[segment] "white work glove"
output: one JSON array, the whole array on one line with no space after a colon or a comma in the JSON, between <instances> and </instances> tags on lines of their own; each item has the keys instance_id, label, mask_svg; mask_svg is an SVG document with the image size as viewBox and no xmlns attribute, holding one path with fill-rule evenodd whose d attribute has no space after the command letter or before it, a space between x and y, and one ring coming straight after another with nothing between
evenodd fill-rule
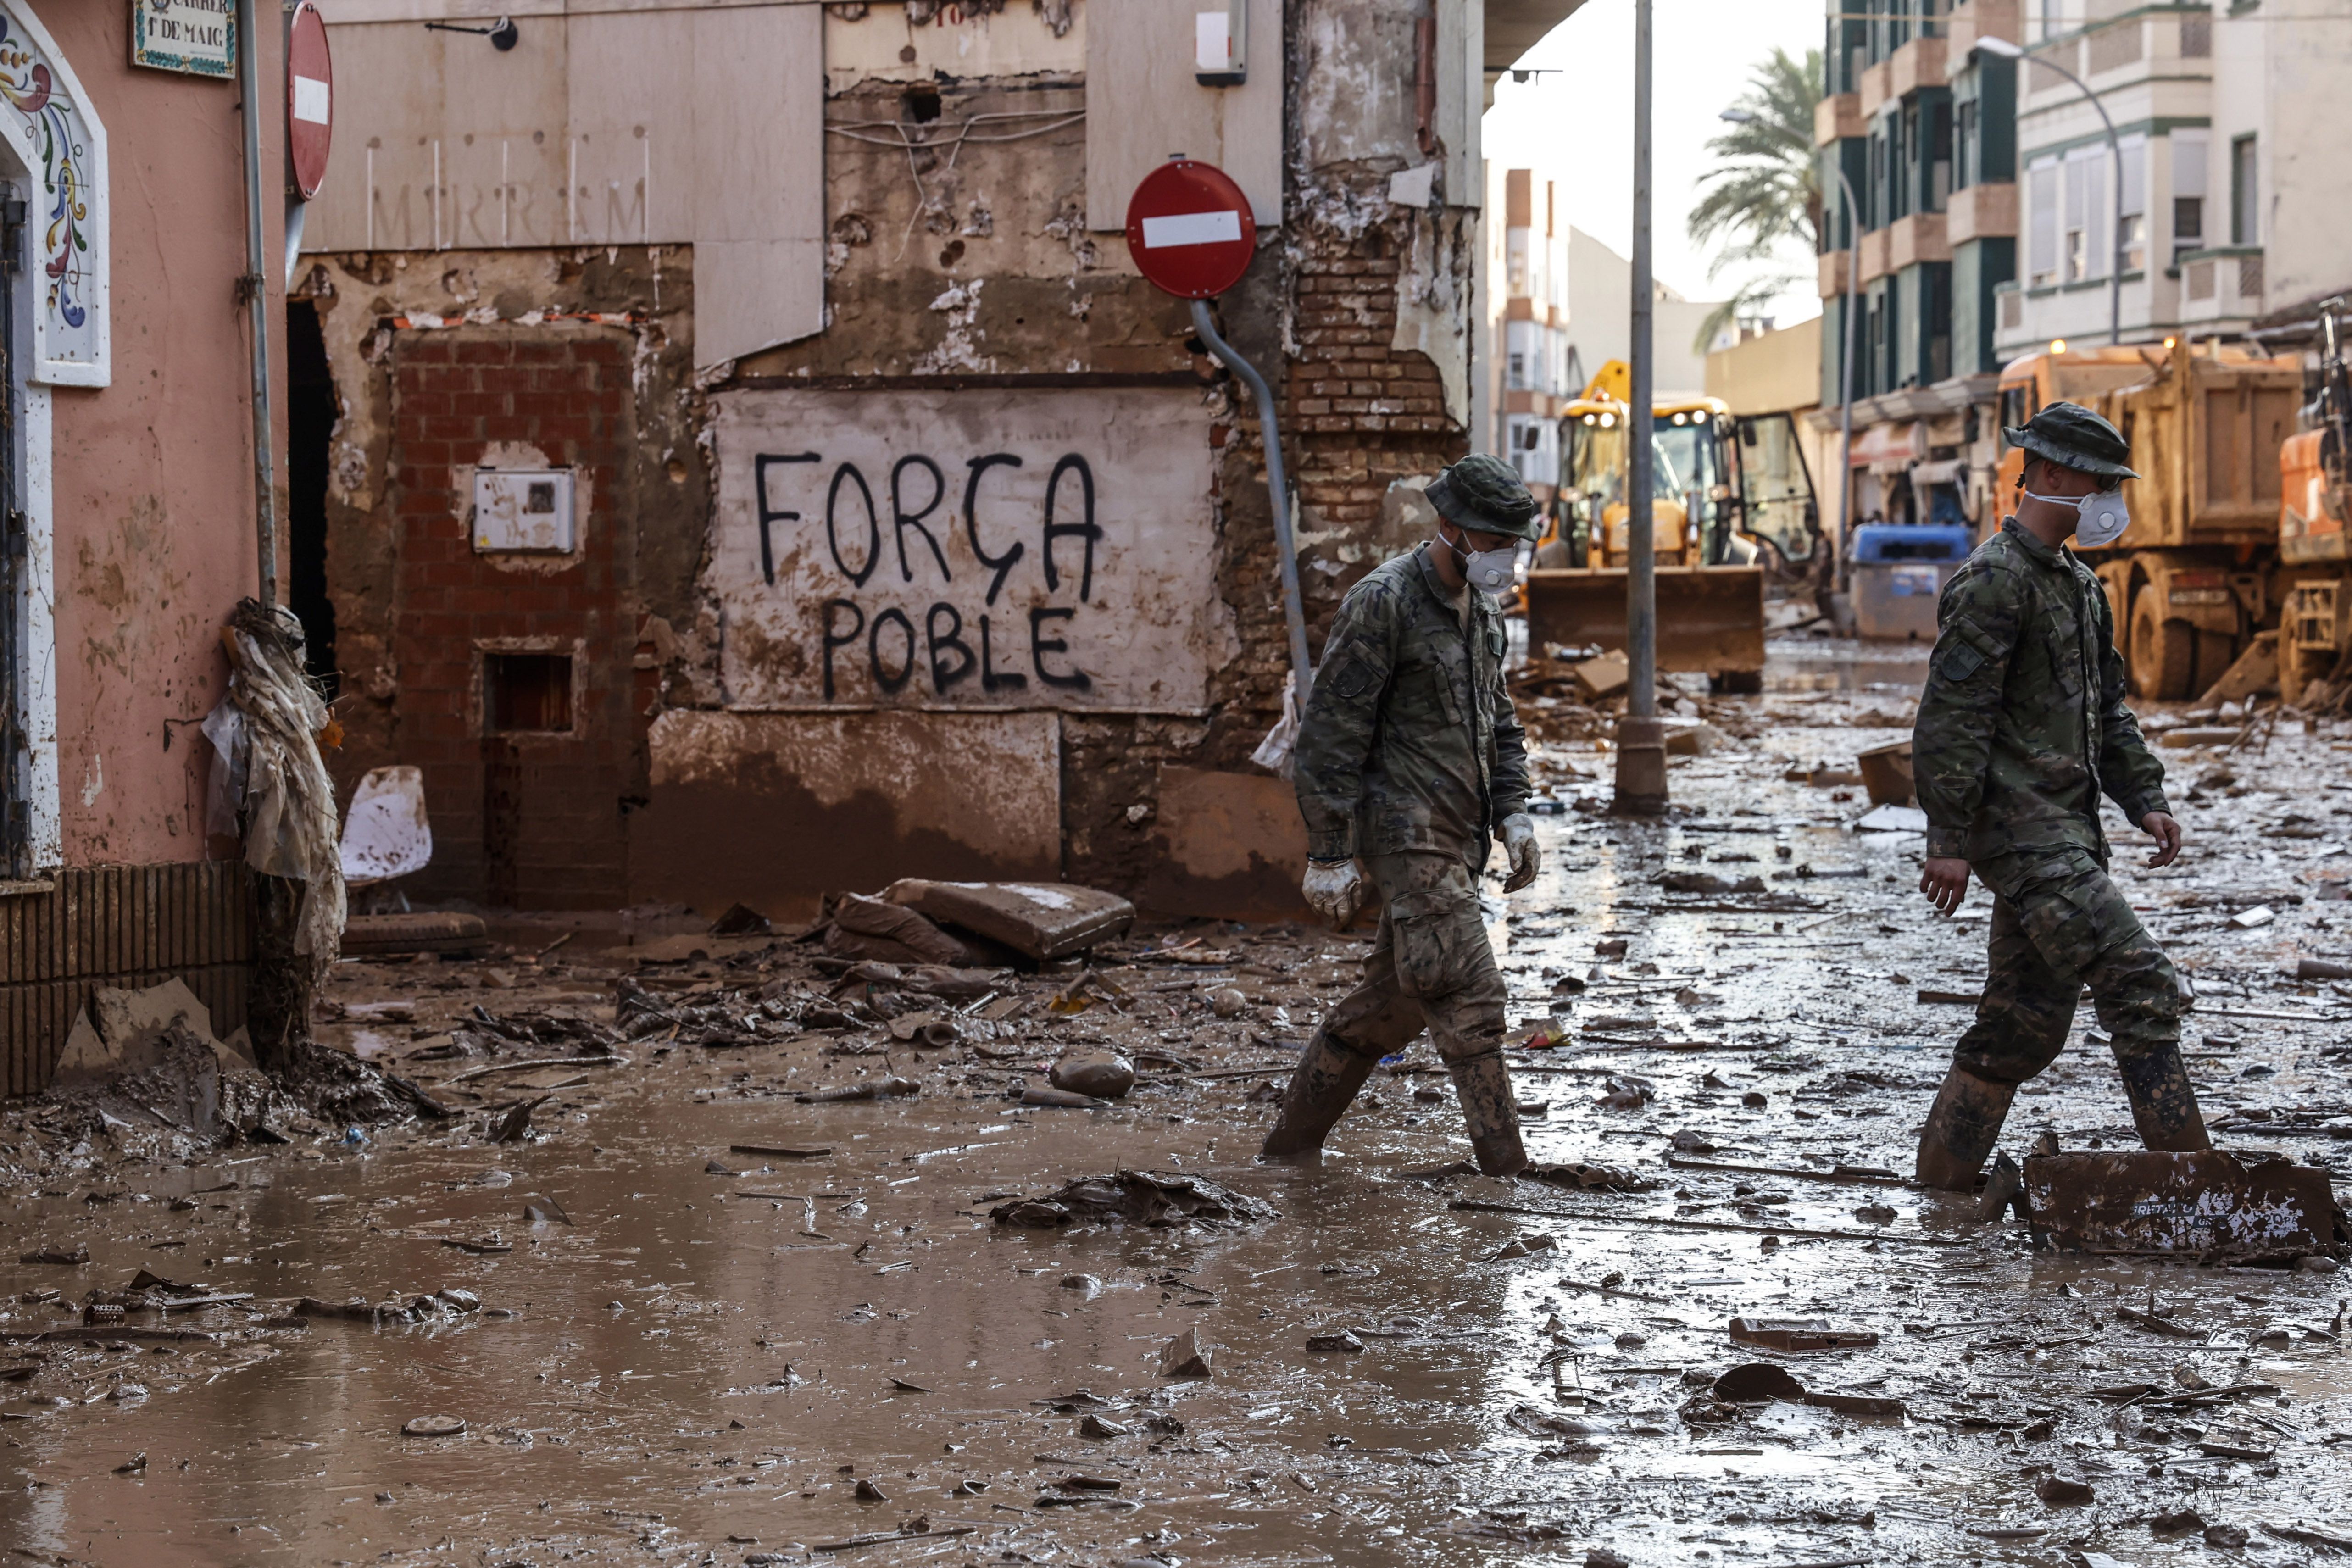
<instances>
[{"instance_id":1,"label":"white work glove","mask_svg":"<svg viewBox=\"0 0 2352 1568\"><path fill-rule=\"evenodd\" d=\"M1511 871L1503 889L1507 893L1519 890L1534 882L1541 868L1541 855L1535 839L1535 826L1531 816L1523 812L1507 816L1499 826L1497 832L1509 858Z\"/></svg>"},{"instance_id":2,"label":"white work glove","mask_svg":"<svg viewBox=\"0 0 2352 1568\"><path fill-rule=\"evenodd\" d=\"M1328 864L1310 861L1301 886L1307 902L1330 921L1334 929L1344 929L1352 921L1362 900L1361 879L1352 859Z\"/></svg>"}]
</instances>

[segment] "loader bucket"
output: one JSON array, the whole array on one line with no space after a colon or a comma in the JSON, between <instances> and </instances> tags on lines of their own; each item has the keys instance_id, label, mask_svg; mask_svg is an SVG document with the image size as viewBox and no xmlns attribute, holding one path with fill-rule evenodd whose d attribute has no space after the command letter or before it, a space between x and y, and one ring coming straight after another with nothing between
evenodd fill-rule
<instances>
[{"instance_id":1,"label":"loader bucket","mask_svg":"<svg viewBox=\"0 0 2352 1568\"><path fill-rule=\"evenodd\" d=\"M1764 668L1763 573L1758 566L1657 567L1656 571L1657 664L1660 670L1749 678L1726 684L1750 686ZM1549 644L1622 649L1625 643L1627 573L1621 569L1532 570L1526 583L1529 649L1538 653Z\"/></svg>"}]
</instances>

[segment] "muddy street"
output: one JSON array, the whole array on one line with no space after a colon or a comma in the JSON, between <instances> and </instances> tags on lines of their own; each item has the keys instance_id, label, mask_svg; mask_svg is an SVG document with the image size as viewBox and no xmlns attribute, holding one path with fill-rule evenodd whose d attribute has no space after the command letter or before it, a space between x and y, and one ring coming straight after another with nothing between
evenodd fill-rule
<instances>
[{"instance_id":1,"label":"muddy street","mask_svg":"<svg viewBox=\"0 0 2352 1568\"><path fill-rule=\"evenodd\" d=\"M205 1152L173 1131L111 1120L84 1134L55 1106L8 1110L5 1534L19 1558L64 1563L704 1562L2053 1563L2323 1561L2352 1541L2352 1381L2339 1273L2033 1253L2024 1227L1906 1184L1918 1123L1984 972L1985 894L1944 922L1917 898L1918 834L1856 830L1869 803L1839 778L1862 749L1907 734L1919 663L1825 642L1779 645L1766 694L1682 703L1698 741L1673 764L1676 813L1658 824L1602 816L1608 753L1572 738L1541 745L1543 878L1486 909L1515 1018L1512 1063L1536 1175L1508 1182L1470 1175L1451 1089L1424 1040L1378 1076L1314 1169L1254 1163L1286 1065L1365 951L1367 931L1162 925L956 998L919 995L781 937L668 936L338 967L319 1035L407 1077L457 1114L351 1128L305 1121L284 1145ZM2189 1059L2219 1145L2341 1166L2352 985L2294 978L2298 959L2344 956L2352 836L2340 761L2352 734L2286 721L2167 751L2192 852L2158 875L2119 840L2121 877L2197 987ZM2002 1148L2137 1146L2088 1007L2059 1067L2027 1087ZM1134 1089L1094 1109L1022 1103L1055 1061L1093 1051L1132 1062ZM146 1272L192 1305L83 1311ZM1160 1186L1036 1205L1069 1183L1150 1171ZM1783 1351L1790 1319L1844 1344ZM822 1098L900 1078L913 1092Z\"/></svg>"}]
</instances>

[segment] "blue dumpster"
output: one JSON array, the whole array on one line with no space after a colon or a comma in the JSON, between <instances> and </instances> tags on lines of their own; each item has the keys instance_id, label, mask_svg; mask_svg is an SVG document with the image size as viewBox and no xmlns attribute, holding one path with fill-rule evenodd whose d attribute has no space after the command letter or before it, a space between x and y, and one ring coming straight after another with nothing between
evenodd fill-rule
<instances>
[{"instance_id":1,"label":"blue dumpster","mask_svg":"<svg viewBox=\"0 0 2352 1568\"><path fill-rule=\"evenodd\" d=\"M1874 639L1933 641L1937 634L1937 606L1941 589L1973 549L1972 529L1963 525L1865 524L1855 529L1853 569L1854 617L1859 635Z\"/></svg>"}]
</instances>

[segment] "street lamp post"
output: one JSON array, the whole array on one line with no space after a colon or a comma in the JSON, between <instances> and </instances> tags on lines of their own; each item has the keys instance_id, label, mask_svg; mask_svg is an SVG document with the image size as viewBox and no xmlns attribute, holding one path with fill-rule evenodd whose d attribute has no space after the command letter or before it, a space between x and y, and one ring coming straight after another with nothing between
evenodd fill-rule
<instances>
[{"instance_id":1,"label":"street lamp post","mask_svg":"<svg viewBox=\"0 0 2352 1568\"><path fill-rule=\"evenodd\" d=\"M2111 216L2110 298L2110 345L2120 343L2120 290L2126 254L2123 229L2123 195L2124 168L2119 141L2114 123L2097 95L2074 72L2045 56L2030 55L2021 46L2006 39L1989 36L1977 39L1973 52L2010 60L2022 60L2053 69L2074 85L2095 110L2102 121L2113 164L2113 208Z\"/></svg>"},{"instance_id":2,"label":"street lamp post","mask_svg":"<svg viewBox=\"0 0 2352 1568\"><path fill-rule=\"evenodd\" d=\"M1861 229L1858 202L1841 162L1832 164L1843 195L1847 219L1845 278L1845 308L1843 313L1840 391L1841 418L1837 525L1834 535L1837 566L1842 574L1850 518L1853 361L1855 323L1859 310L1858 245ZM1732 107L1722 111L1719 118L1731 123L1750 124L1758 118L1749 110Z\"/></svg>"}]
</instances>

